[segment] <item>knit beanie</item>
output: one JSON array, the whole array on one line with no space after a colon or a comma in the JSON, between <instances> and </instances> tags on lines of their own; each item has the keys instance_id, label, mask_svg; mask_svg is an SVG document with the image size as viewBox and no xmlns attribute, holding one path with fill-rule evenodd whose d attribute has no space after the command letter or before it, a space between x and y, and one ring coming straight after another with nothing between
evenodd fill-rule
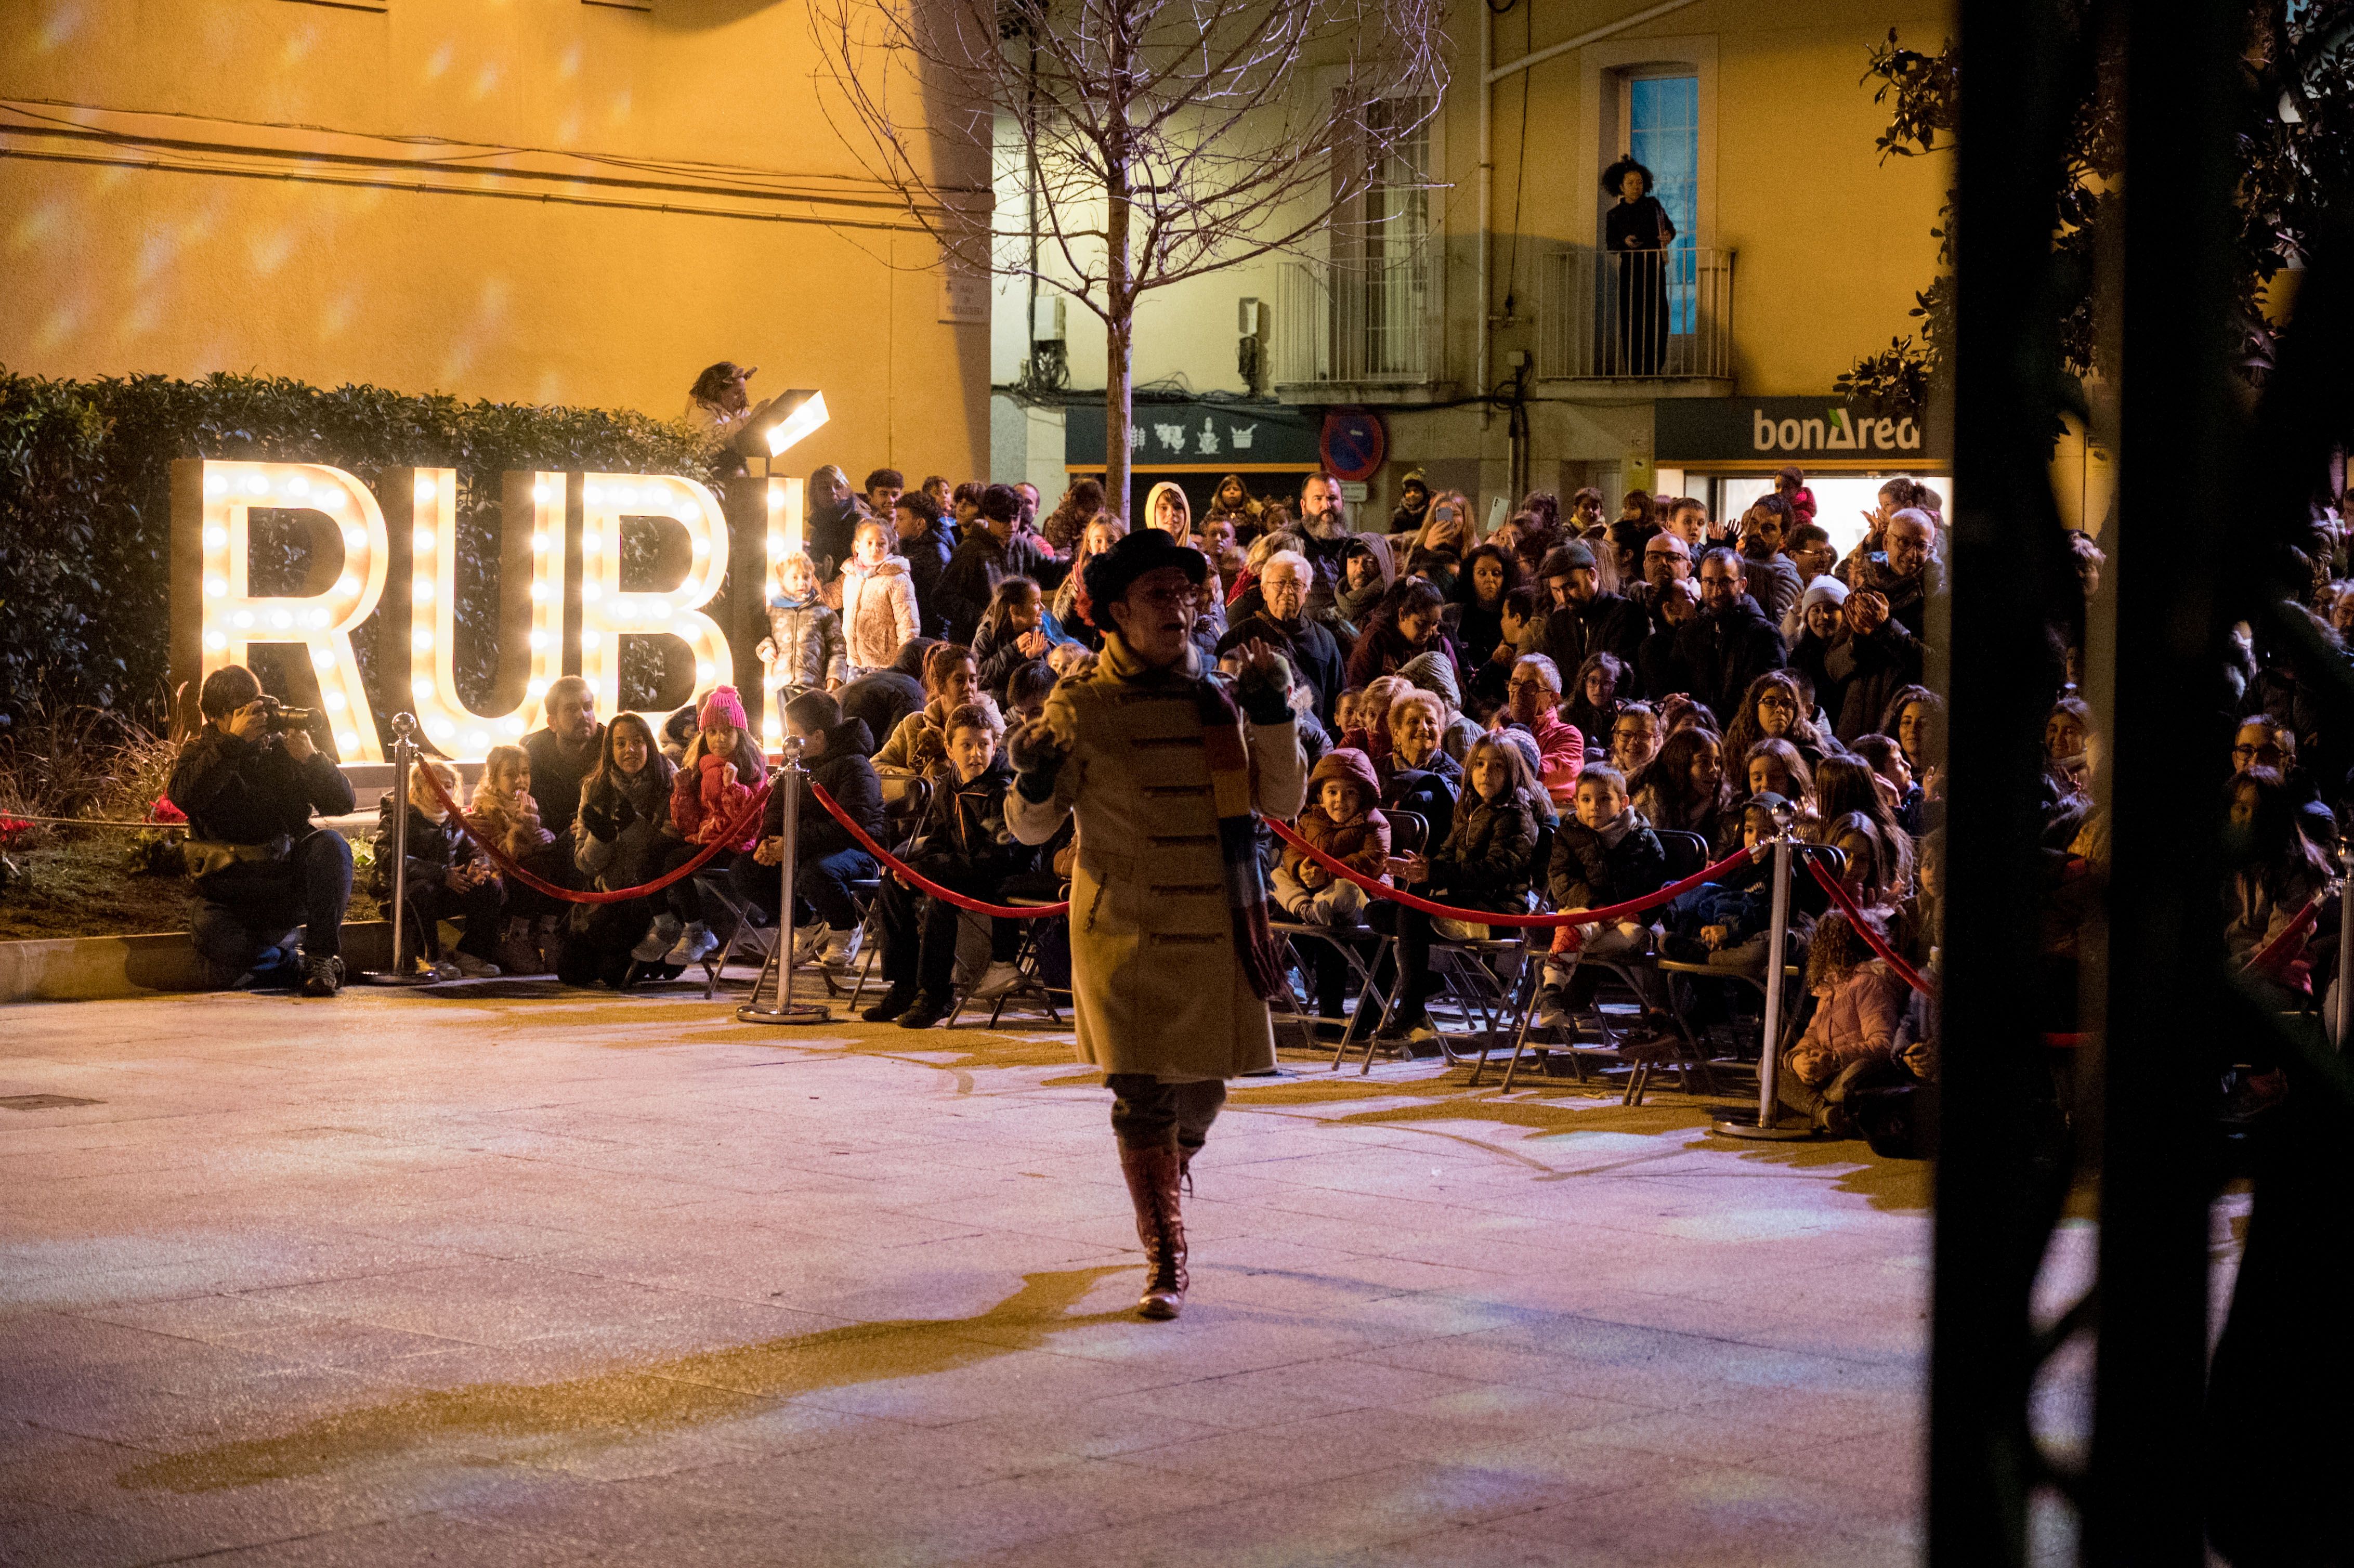
<instances>
[{"instance_id":1,"label":"knit beanie","mask_svg":"<svg viewBox=\"0 0 2354 1568\"><path fill-rule=\"evenodd\" d=\"M1827 603L1835 607L1841 606L1849 596L1849 588L1835 577L1826 575L1817 578L1808 586L1801 600L1801 611L1819 603Z\"/></svg>"},{"instance_id":2,"label":"knit beanie","mask_svg":"<svg viewBox=\"0 0 2354 1568\"><path fill-rule=\"evenodd\" d=\"M704 700L698 708L697 720L699 726L709 726L716 719L726 721L739 730L749 730L749 726L737 688L723 684L714 689Z\"/></svg>"}]
</instances>

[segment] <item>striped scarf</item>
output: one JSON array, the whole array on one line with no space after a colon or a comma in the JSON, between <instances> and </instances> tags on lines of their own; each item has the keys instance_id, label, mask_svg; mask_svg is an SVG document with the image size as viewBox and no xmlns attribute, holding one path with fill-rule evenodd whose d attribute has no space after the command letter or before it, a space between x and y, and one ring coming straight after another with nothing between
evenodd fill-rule
<instances>
[{"instance_id":1,"label":"striped scarf","mask_svg":"<svg viewBox=\"0 0 2354 1568\"><path fill-rule=\"evenodd\" d=\"M1236 952L1253 993L1271 1002L1283 989L1283 948L1270 928L1255 820L1252 765L1238 709L1215 680L1201 679L1195 682L1195 701L1203 726Z\"/></svg>"}]
</instances>

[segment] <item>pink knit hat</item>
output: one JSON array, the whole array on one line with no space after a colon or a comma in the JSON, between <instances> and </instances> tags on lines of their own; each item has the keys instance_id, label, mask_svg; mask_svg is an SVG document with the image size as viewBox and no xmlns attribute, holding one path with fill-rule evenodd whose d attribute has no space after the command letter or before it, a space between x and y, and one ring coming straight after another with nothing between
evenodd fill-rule
<instances>
[{"instance_id":1,"label":"pink knit hat","mask_svg":"<svg viewBox=\"0 0 2354 1568\"><path fill-rule=\"evenodd\" d=\"M707 726L716 719L724 720L740 730L748 730L749 725L737 688L723 684L716 688L705 698L698 710L697 718L699 726Z\"/></svg>"}]
</instances>

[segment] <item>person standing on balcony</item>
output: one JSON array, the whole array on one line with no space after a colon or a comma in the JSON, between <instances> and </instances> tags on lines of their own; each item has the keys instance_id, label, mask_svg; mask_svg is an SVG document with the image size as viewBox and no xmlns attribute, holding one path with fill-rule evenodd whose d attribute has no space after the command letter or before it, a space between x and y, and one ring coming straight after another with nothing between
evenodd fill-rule
<instances>
[{"instance_id":1,"label":"person standing on balcony","mask_svg":"<svg viewBox=\"0 0 2354 1568\"><path fill-rule=\"evenodd\" d=\"M1649 169L1628 155L1611 165L1603 175L1603 188L1619 198L1606 215L1605 238L1617 273L1617 373L1650 377L1660 374L1662 352L1670 327L1665 254L1678 234L1663 206L1650 194L1655 183Z\"/></svg>"}]
</instances>

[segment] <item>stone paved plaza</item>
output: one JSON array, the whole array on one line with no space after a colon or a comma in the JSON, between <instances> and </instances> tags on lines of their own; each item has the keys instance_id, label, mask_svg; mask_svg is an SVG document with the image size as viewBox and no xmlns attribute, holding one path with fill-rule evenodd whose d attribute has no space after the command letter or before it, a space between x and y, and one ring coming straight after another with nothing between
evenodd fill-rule
<instances>
[{"instance_id":1,"label":"stone paved plaza","mask_svg":"<svg viewBox=\"0 0 2354 1568\"><path fill-rule=\"evenodd\" d=\"M228 995L9 1010L0 1032L0 1560L12 1564L801 1563L1903 1564L1916 1556L1928 1241L1927 1167L1874 1160L1860 1143L1744 1146L1711 1136L1702 1102L1664 1093L1638 1110L1561 1079L1504 1097L1428 1063L1384 1063L1366 1079L1287 1052L1284 1077L1241 1083L1195 1171L1193 1295L1176 1324L1134 1320L1140 1256L1095 1075L1072 1066L1067 1034L747 1026L696 997L616 999L495 982L418 994L352 990L334 1003Z\"/></svg>"}]
</instances>

